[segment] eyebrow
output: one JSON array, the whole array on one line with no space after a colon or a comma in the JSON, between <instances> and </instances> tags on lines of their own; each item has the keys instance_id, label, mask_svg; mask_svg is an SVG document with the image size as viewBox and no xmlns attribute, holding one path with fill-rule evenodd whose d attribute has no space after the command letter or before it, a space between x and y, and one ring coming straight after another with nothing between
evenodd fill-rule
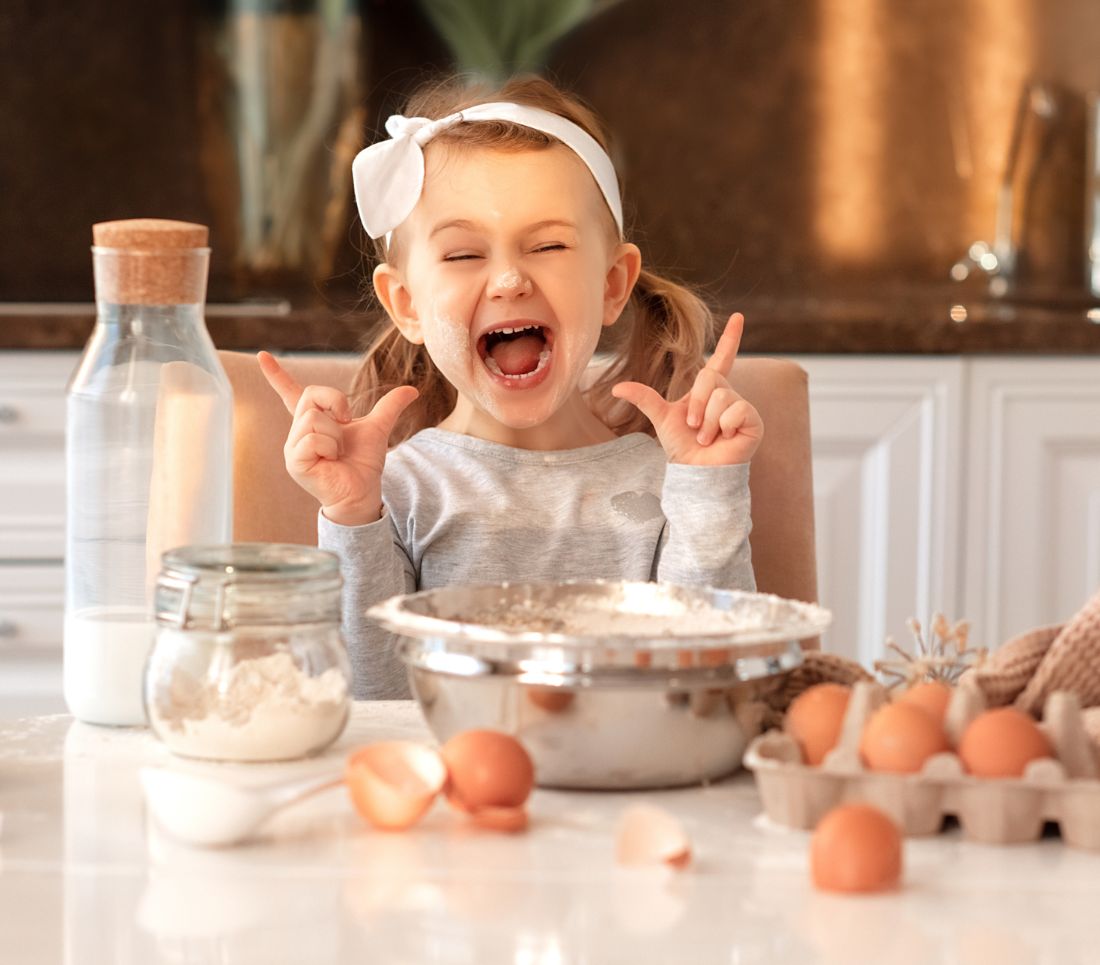
<instances>
[{"instance_id":1,"label":"eyebrow","mask_svg":"<svg viewBox=\"0 0 1100 965\"><path fill-rule=\"evenodd\" d=\"M453 219L441 223L435 226L430 233L429 238L433 237L438 233L449 228L456 228L474 231L483 230L484 226L476 222L465 219ZM525 227L524 232L532 232L549 227L563 227L576 230L578 225L570 221L562 219L546 219Z\"/></svg>"}]
</instances>

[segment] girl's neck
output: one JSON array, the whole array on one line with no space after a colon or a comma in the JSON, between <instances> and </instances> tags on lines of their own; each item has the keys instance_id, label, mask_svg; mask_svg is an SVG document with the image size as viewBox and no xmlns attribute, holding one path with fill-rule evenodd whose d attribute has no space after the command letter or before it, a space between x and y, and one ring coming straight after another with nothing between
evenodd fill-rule
<instances>
[{"instance_id":1,"label":"girl's neck","mask_svg":"<svg viewBox=\"0 0 1100 965\"><path fill-rule=\"evenodd\" d=\"M566 404L556 411L549 420L534 426L519 428L504 425L460 396L454 409L437 427L441 429L521 449L546 451L573 449L610 441L617 438L614 432L591 412L580 393L576 391Z\"/></svg>"}]
</instances>

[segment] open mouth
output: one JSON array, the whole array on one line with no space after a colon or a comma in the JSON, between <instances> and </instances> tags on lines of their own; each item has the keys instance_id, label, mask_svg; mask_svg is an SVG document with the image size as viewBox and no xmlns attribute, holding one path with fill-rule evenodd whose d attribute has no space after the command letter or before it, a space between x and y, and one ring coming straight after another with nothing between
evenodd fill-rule
<instances>
[{"instance_id":1,"label":"open mouth","mask_svg":"<svg viewBox=\"0 0 1100 965\"><path fill-rule=\"evenodd\" d=\"M485 333L478 341L478 352L487 368L495 375L510 380L530 379L546 368L551 358L553 336L549 330L533 323L511 327L504 327Z\"/></svg>"}]
</instances>

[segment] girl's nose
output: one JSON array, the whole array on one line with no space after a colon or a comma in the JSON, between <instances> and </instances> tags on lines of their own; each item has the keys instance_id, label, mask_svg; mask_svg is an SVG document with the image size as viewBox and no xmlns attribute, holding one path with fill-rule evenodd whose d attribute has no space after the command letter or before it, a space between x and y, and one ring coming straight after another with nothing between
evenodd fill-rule
<instances>
[{"instance_id":1,"label":"girl's nose","mask_svg":"<svg viewBox=\"0 0 1100 965\"><path fill-rule=\"evenodd\" d=\"M512 266L496 273L491 279L489 285L489 297L506 299L522 297L532 294L532 284L530 278Z\"/></svg>"}]
</instances>

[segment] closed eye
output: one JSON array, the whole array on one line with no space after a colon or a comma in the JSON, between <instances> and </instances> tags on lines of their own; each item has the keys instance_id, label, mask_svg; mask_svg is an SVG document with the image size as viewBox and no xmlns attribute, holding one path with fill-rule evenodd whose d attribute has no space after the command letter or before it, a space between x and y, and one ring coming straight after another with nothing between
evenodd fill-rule
<instances>
[{"instance_id":1,"label":"closed eye","mask_svg":"<svg viewBox=\"0 0 1100 965\"><path fill-rule=\"evenodd\" d=\"M480 255L472 254L459 254L457 255L452 255L444 256L443 260L447 262L452 262L470 260L474 260L480 258Z\"/></svg>"},{"instance_id":2,"label":"closed eye","mask_svg":"<svg viewBox=\"0 0 1100 965\"><path fill-rule=\"evenodd\" d=\"M536 252L543 252L559 250L565 250L566 246L560 243L554 243L540 246L533 250Z\"/></svg>"}]
</instances>

